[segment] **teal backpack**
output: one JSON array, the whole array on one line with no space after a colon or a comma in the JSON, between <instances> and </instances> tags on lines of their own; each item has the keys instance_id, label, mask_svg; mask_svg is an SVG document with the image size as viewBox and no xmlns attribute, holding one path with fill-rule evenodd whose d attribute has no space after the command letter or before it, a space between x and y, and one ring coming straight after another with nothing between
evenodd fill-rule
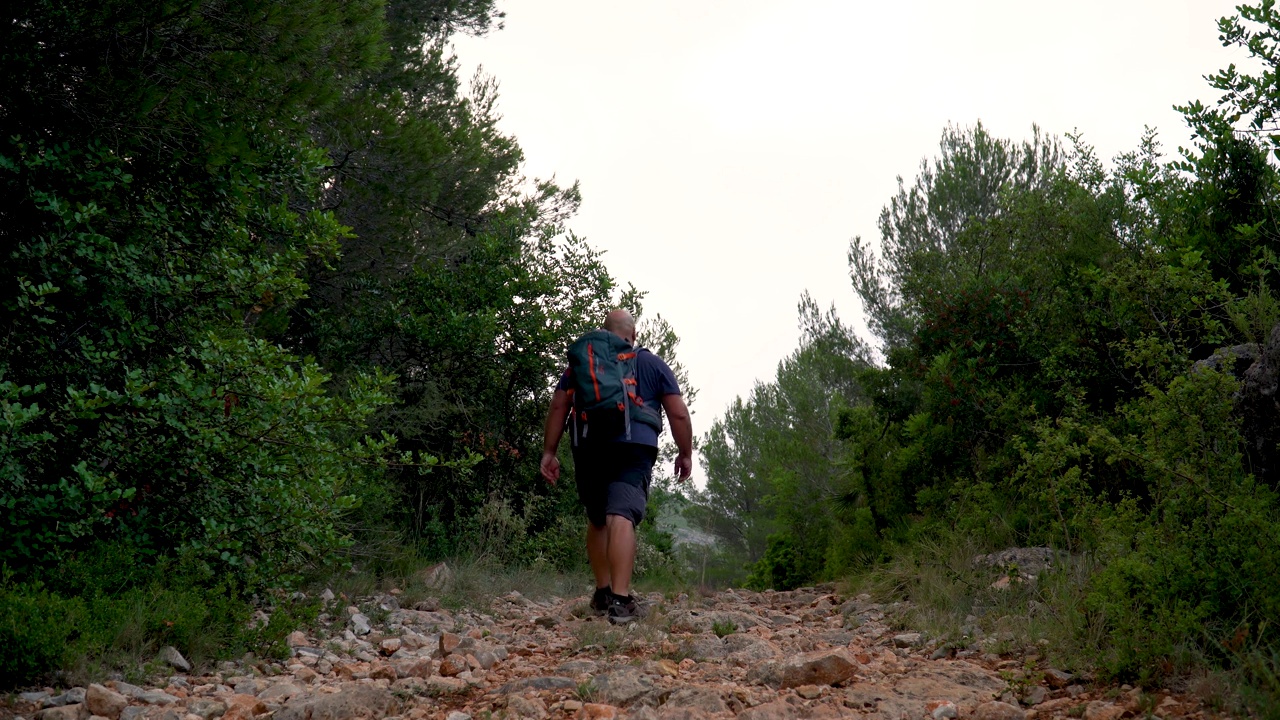
<instances>
[{"instance_id":1,"label":"teal backpack","mask_svg":"<svg viewBox=\"0 0 1280 720\"><path fill-rule=\"evenodd\" d=\"M621 435L627 440L631 440L631 422L636 421L646 424L660 433L662 429L661 416L657 408L648 406L637 393L636 367L638 354L647 350L632 347L625 339L609 331L597 330L587 333L570 345L568 353L572 403L573 442L575 446L589 438L612 439Z\"/></svg>"}]
</instances>

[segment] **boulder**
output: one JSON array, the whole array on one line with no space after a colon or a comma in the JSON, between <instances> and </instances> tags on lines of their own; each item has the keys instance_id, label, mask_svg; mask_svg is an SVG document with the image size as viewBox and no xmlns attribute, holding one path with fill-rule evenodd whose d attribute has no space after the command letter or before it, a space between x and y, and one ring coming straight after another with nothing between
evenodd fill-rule
<instances>
[{"instance_id":1,"label":"boulder","mask_svg":"<svg viewBox=\"0 0 1280 720\"><path fill-rule=\"evenodd\" d=\"M181 654L177 649L172 646L164 646L156 656L156 660L168 665L185 673L192 672L192 666Z\"/></svg>"},{"instance_id":2,"label":"boulder","mask_svg":"<svg viewBox=\"0 0 1280 720\"><path fill-rule=\"evenodd\" d=\"M638 669L633 667L625 667L610 673L595 676L592 682L597 691L599 698L605 701L611 705L624 706L636 700L654 688L653 680L645 675Z\"/></svg>"},{"instance_id":3,"label":"boulder","mask_svg":"<svg viewBox=\"0 0 1280 720\"><path fill-rule=\"evenodd\" d=\"M88 709L92 714L116 720L128 703L128 698L121 694L96 683L90 685L87 690L85 703Z\"/></svg>"},{"instance_id":4,"label":"boulder","mask_svg":"<svg viewBox=\"0 0 1280 720\"><path fill-rule=\"evenodd\" d=\"M996 701L990 701L978 705L974 713L975 720L1025 720L1026 714L1022 709L1007 703Z\"/></svg>"},{"instance_id":5,"label":"boulder","mask_svg":"<svg viewBox=\"0 0 1280 720\"><path fill-rule=\"evenodd\" d=\"M399 709L398 703L390 691L370 684L352 683L342 683L338 692L295 700L287 704L273 715L273 720L350 720L379 718L398 713Z\"/></svg>"},{"instance_id":6,"label":"boulder","mask_svg":"<svg viewBox=\"0 0 1280 720\"><path fill-rule=\"evenodd\" d=\"M747 678L748 682L762 684L777 688L790 688L805 685L833 685L848 681L854 674L858 663L850 653L842 649L816 651L802 654L780 660L768 661L758 665L749 672Z\"/></svg>"}]
</instances>

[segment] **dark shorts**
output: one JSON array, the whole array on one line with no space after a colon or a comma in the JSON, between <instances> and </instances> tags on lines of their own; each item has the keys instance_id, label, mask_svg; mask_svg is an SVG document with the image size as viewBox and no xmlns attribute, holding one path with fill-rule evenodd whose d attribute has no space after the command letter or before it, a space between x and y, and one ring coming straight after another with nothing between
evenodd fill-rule
<instances>
[{"instance_id":1,"label":"dark shorts","mask_svg":"<svg viewBox=\"0 0 1280 720\"><path fill-rule=\"evenodd\" d=\"M604 526L608 515L623 516L637 526L644 518L653 467L657 456L657 447L635 443L611 442L595 446L584 444L574 449L575 475L579 498L586 510L589 521L596 527Z\"/></svg>"}]
</instances>

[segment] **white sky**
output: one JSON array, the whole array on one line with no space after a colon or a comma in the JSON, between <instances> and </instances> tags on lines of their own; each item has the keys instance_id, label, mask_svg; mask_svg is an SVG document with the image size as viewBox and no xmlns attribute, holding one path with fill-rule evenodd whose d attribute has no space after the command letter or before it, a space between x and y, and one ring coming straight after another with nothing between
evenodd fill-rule
<instances>
[{"instance_id":1,"label":"white sky","mask_svg":"<svg viewBox=\"0 0 1280 720\"><path fill-rule=\"evenodd\" d=\"M1040 3L1027 0L917 0L893 2L665 0L631 3L578 0L502 2L506 27L483 38L457 38L454 46L467 78L478 64L499 80L503 131L515 135L526 153L526 174L582 183L584 206L569 226L601 250L613 276L649 291L645 312L665 315L682 339L679 355L699 391L694 430L700 436L734 397L773 377L777 362L797 347L796 303L807 288L824 307L834 302L844 320L865 328L847 273L847 242L856 235L878 240L877 219L902 174L910 183L923 156L933 157L945 123L972 124L979 119L997 136L1023 139L1034 124L1057 135L1079 128L1105 159L1135 147L1145 124L1157 128L1171 153L1189 137L1172 104L1214 97L1202 77L1244 57L1218 43L1216 18L1233 12L1234 0L1123 0Z\"/></svg>"}]
</instances>

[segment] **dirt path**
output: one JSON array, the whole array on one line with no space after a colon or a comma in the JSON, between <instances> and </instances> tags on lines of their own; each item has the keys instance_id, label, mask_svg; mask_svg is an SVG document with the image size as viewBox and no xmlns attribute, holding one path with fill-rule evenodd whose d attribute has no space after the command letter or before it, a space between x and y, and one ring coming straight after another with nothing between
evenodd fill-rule
<instances>
[{"instance_id":1,"label":"dirt path","mask_svg":"<svg viewBox=\"0 0 1280 720\"><path fill-rule=\"evenodd\" d=\"M487 612L441 610L432 601L401 609L394 594L370 600L359 608L333 604L328 633L320 637L297 632L289 638L295 656L284 662L222 663L217 674L172 676L163 688L144 688L117 682L63 693L27 693L14 707L20 717L38 720L215 720L341 720L380 717L453 720L492 718L652 718L664 720L878 717L889 720L967 717L992 720L1068 717L1101 720L1140 716L1207 717L1192 698L1128 688L1096 688L1026 657L1003 657L938 647L917 633L892 632L886 623L886 609L865 597L842 599L829 586L785 592L726 591L707 598L646 596L647 616L633 625L616 627L589 613L586 596L537 602L513 592L494 600Z\"/></svg>"}]
</instances>

